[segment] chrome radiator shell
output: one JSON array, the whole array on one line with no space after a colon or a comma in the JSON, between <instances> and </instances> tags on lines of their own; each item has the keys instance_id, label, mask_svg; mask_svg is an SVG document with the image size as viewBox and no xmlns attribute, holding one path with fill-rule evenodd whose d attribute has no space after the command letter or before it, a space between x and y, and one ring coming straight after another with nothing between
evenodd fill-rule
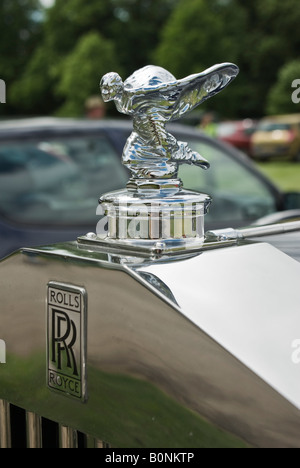
<instances>
[{"instance_id":1,"label":"chrome radiator shell","mask_svg":"<svg viewBox=\"0 0 300 468\"><path fill-rule=\"evenodd\" d=\"M6 342L7 362L0 365L0 399L23 408L28 412L44 417L117 447L191 447L220 446L299 447L300 399L297 394L298 368L291 360L291 343L300 331L300 318L297 308L300 303L300 293L296 286L300 279L300 264L268 244L247 243L202 251L177 258L163 257L156 259L124 256L104 251L83 248L74 242L32 249L24 249L0 261L1 288L0 337ZM54 392L46 386L46 354L47 345L46 292L49 281L60 282L85 289L87 296L87 397L85 402L76 401L67 395ZM279 291L278 271L285 271L285 280ZM213 432L208 442L204 436L206 424Z\"/></svg>"}]
</instances>

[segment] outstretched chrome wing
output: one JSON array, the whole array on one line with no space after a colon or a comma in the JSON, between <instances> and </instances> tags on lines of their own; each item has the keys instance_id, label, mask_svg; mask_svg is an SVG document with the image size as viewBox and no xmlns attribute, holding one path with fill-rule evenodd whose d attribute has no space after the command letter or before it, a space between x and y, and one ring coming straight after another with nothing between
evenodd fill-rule
<instances>
[{"instance_id":1,"label":"outstretched chrome wing","mask_svg":"<svg viewBox=\"0 0 300 468\"><path fill-rule=\"evenodd\" d=\"M172 110L170 120L175 120L181 117L209 98L220 92L237 76L239 69L236 65L229 63L223 63L225 64L216 65L200 73L191 75L177 81L175 86L170 85L168 88L168 93L173 93L174 104L172 106Z\"/></svg>"},{"instance_id":2,"label":"outstretched chrome wing","mask_svg":"<svg viewBox=\"0 0 300 468\"><path fill-rule=\"evenodd\" d=\"M236 65L229 63L222 63L214 66L200 73L190 75L182 79L177 80L173 75L163 68L151 65L143 68L137 71L126 80L124 84L124 89L126 96L126 113L133 113L138 110L151 108L155 108L167 120L176 120L222 90L237 76L239 69ZM128 102L130 102L130 106L128 108Z\"/></svg>"}]
</instances>

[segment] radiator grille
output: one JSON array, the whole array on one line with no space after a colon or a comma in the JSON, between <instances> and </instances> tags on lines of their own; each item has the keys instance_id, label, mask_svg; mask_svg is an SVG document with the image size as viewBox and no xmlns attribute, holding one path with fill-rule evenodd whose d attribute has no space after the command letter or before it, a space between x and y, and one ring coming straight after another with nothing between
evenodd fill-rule
<instances>
[{"instance_id":1,"label":"radiator grille","mask_svg":"<svg viewBox=\"0 0 300 468\"><path fill-rule=\"evenodd\" d=\"M60 424L11 404L4 400L0 400L0 448L110 448L109 444L100 440L66 426Z\"/></svg>"}]
</instances>

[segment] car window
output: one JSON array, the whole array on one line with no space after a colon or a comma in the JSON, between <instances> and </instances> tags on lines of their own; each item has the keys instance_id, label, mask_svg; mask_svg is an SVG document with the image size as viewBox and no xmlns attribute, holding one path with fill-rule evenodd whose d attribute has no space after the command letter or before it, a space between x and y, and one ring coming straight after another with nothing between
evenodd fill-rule
<instances>
[{"instance_id":1,"label":"car window","mask_svg":"<svg viewBox=\"0 0 300 468\"><path fill-rule=\"evenodd\" d=\"M206 171L198 167L190 165L180 165L179 174L185 188L203 192L212 196L213 200L210 210L206 218L206 222L220 223L220 227L224 227L229 221L236 226L240 225L244 225L256 219L276 211L276 201L268 186L247 168L218 147L208 142L201 142L193 140L188 143L192 148L205 157L210 162L211 167Z\"/></svg>"},{"instance_id":2,"label":"car window","mask_svg":"<svg viewBox=\"0 0 300 468\"><path fill-rule=\"evenodd\" d=\"M283 123L278 123L266 122L262 122L264 123L260 123L258 127L258 131L272 132L276 130L288 130L291 128L291 124Z\"/></svg>"},{"instance_id":3,"label":"car window","mask_svg":"<svg viewBox=\"0 0 300 468\"><path fill-rule=\"evenodd\" d=\"M96 222L97 200L102 193L124 187L128 179L127 171L120 163L120 158L113 147L105 136L86 136L82 137L78 137L27 141L15 143L1 143L0 148L0 210L5 217L14 222L54 225L75 225Z\"/></svg>"}]
</instances>

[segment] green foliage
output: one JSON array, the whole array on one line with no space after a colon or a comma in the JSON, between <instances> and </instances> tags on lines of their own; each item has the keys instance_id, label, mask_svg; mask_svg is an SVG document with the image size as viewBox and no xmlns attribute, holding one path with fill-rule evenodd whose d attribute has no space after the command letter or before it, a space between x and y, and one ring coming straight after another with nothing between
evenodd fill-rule
<instances>
[{"instance_id":1,"label":"green foliage","mask_svg":"<svg viewBox=\"0 0 300 468\"><path fill-rule=\"evenodd\" d=\"M111 41L104 39L98 32L90 32L82 37L77 43L72 53L68 55L61 68L61 72L59 84L56 91L66 98L65 103L59 111L59 115L64 116L79 116L83 114L85 101L88 97L99 93L99 83L100 79L108 70L122 73L121 69L118 63L117 56L114 45Z\"/></svg>"},{"instance_id":2,"label":"green foliage","mask_svg":"<svg viewBox=\"0 0 300 468\"><path fill-rule=\"evenodd\" d=\"M80 38L91 31L97 31L106 39L113 42L126 77L139 67L149 63L150 54L157 45L160 30L173 6L178 0L111 0L107 1L91 0L56 0L54 7L49 10L45 25L45 44L59 57L64 57L72 51Z\"/></svg>"},{"instance_id":3,"label":"green foliage","mask_svg":"<svg viewBox=\"0 0 300 468\"><path fill-rule=\"evenodd\" d=\"M281 68L278 75L278 79L275 85L271 89L268 95L267 104L267 113L272 114L277 114L294 113L300 111L300 104L295 104L292 100L292 94L295 90L292 86L293 81L300 78L300 60L295 60L288 63Z\"/></svg>"},{"instance_id":4,"label":"green foliage","mask_svg":"<svg viewBox=\"0 0 300 468\"><path fill-rule=\"evenodd\" d=\"M1 78L9 81L15 77L25 64L27 59L36 43L36 37L39 32L39 25L32 19L33 11L37 8L38 0L1 0L0 5L0 23L1 37L0 46L1 68Z\"/></svg>"},{"instance_id":5,"label":"green foliage","mask_svg":"<svg viewBox=\"0 0 300 468\"><path fill-rule=\"evenodd\" d=\"M244 10L235 10L235 15L232 15L232 1L224 2L217 0L182 0L170 17L163 32L161 42L155 54L156 62L171 71L179 78L185 75L198 72L217 63L226 62L233 62L238 64L241 44L235 40L243 30L246 19ZM234 82L230 89L230 97L225 91L213 100L214 104L212 108L210 101L205 105L219 112L225 107L229 112L234 96L238 98L239 91ZM236 112L236 107L232 108L232 113Z\"/></svg>"},{"instance_id":6,"label":"green foliage","mask_svg":"<svg viewBox=\"0 0 300 468\"><path fill-rule=\"evenodd\" d=\"M111 1L85 0L56 0L54 6L48 10L44 27L44 39L43 44L47 49L52 51L54 57L57 59L64 57L73 51L76 46L77 41L83 36L91 31L99 31L106 39L111 39L111 35L112 21L114 21L114 8Z\"/></svg>"},{"instance_id":7,"label":"green foliage","mask_svg":"<svg viewBox=\"0 0 300 468\"><path fill-rule=\"evenodd\" d=\"M9 100L20 112L28 114L41 114L58 113L62 115L79 115L82 111L82 101L85 94L98 92L97 82L100 75L112 70L120 71L124 80L136 69L150 63L152 50L157 46L160 30L169 12L177 0L108 0L104 2L97 0L56 0L54 6L47 10L43 25L42 38L38 46L27 60L22 72L16 75L15 82L11 87Z\"/></svg>"},{"instance_id":8,"label":"green foliage","mask_svg":"<svg viewBox=\"0 0 300 468\"><path fill-rule=\"evenodd\" d=\"M117 49L119 58L124 70L126 77L133 73L135 70L151 63L153 51L158 45L161 31L164 25L166 20L174 7L178 2L178 0L112 0L114 7L114 13L116 20L112 22L112 26L111 33Z\"/></svg>"},{"instance_id":9,"label":"green foliage","mask_svg":"<svg viewBox=\"0 0 300 468\"><path fill-rule=\"evenodd\" d=\"M235 46L228 38L224 41L224 33L225 29L224 20L224 9L218 4L219 2L215 0L208 2L205 0L182 0L172 14L163 31L161 42L155 54L155 58L158 64L168 69L178 77L184 76L188 73L192 73L199 72L199 67L204 68L224 60L224 53L229 57L227 61L236 59L237 51Z\"/></svg>"},{"instance_id":10,"label":"green foliage","mask_svg":"<svg viewBox=\"0 0 300 468\"><path fill-rule=\"evenodd\" d=\"M10 86L8 100L18 111L26 114L27 115L45 115L51 113L59 103L53 97L52 90L54 86L54 81L51 72L51 62L49 62L49 55L45 53L44 47L38 47L32 57L23 75Z\"/></svg>"},{"instance_id":11,"label":"green foliage","mask_svg":"<svg viewBox=\"0 0 300 468\"><path fill-rule=\"evenodd\" d=\"M0 55L1 59L0 68L0 78L6 81L7 87L8 94L11 84L18 78L26 66L28 60L40 38L40 24L34 18L38 11L38 0L1 0L0 5L0 29L1 33L0 46ZM8 114L13 111L10 100L8 97L6 106L0 106L0 112Z\"/></svg>"},{"instance_id":12,"label":"green foliage","mask_svg":"<svg viewBox=\"0 0 300 468\"><path fill-rule=\"evenodd\" d=\"M233 61L240 67L240 74L230 88L230 98L226 91L206 104L212 110L216 110L224 117L242 117L251 116L258 117L265 113L267 93L276 80L278 70L289 61L298 58L300 43L299 29L300 13L298 0L289 0L282 2L275 0L253 0L249 3L242 0L181 0L166 24L162 34L162 39L155 55L158 62L178 75L192 73L219 62Z\"/></svg>"},{"instance_id":13,"label":"green foliage","mask_svg":"<svg viewBox=\"0 0 300 468\"><path fill-rule=\"evenodd\" d=\"M151 63L163 66L179 78L203 70L219 62L234 62L240 67L240 73L229 89L203 104L203 109L215 111L222 117L257 117L291 104L279 99L277 90L277 80L283 81L278 72L299 58L300 42L299 28L300 20L299 0L263 0L186 0L57 0L52 8L47 9L43 23L37 15L38 0L3 0L0 4L0 18L1 36L0 45L1 63L0 78L7 81L7 105L0 108L18 113L45 114L60 112L78 114L85 86L88 94L92 88L89 75L94 73L97 81L100 73L111 71L111 65L122 71L122 78L126 79L134 70ZM83 89L72 95L71 89ZM276 107L270 107L276 101Z\"/></svg>"}]
</instances>

